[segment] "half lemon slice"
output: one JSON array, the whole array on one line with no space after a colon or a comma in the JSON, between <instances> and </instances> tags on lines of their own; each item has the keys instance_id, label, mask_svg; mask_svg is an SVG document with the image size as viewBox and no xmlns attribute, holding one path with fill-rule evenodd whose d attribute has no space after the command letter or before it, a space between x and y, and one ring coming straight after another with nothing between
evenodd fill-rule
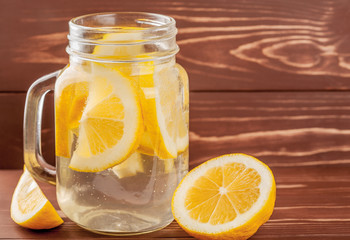
<instances>
[{"instance_id":1,"label":"half lemon slice","mask_svg":"<svg viewBox=\"0 0 350 240\"><path fill-rule=\"evenodd\" d=\"M175 191L172 202L172 208L173 214L176 220L183 229L191 235L199 239L247 239L255 233L261 225L269 219L273 211L276 195L276 189L274 177L270 169L264 164L255 158L244 154L230 154L209 160L195 168L186 175Z\"/></svg>"}]
</instances>

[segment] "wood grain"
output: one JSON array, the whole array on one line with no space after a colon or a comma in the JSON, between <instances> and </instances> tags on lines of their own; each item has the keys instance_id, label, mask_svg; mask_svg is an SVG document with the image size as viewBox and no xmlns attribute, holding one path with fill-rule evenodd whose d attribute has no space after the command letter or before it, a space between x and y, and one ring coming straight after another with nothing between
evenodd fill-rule
<instances>
[{"instance_id":1,"label":"wood grain","mask_svg":"<svg viewBox=\"0 0 350 240\"><path fill-rule=\"evenodd\" d=\"M324 165L329 166L340 164L350 164L350 95L345 92L276 92L252 93L226 92L228 93L191 93L190 98L190 164L191 168L211 158L225 153L240 152L251 154L264 160L273 166L280 167L296 167ZM26 94L0 94L0 111L8 113L0 116L0 124L3 130L3 136L0 140L0 147L3 159L0 163L0 168L14 169L23 167L22 137L23 107ZM42 146L44 155L50 162L54 164L54 144L53 109L52 96L48 96L47 106L44 112L42 131ZM14 112L12 106L19 106Z\"/></svg>"},{"instance_id":2,"label":"wood grain","mask_svg":"<svg viewBox=\"0 0 350 240\"><path fill-rule=\"evenodd\" d=\"M274 212L270 220L259 229L259 231L250 239L333 239L338 240L350 238L350 203L348 200L350 196L350 164L339 164L338 166L326 167L322 165L310 167L271 167L275 175L277 186L277 199ZM50 231L33 231L21 228L11 221L9 211L10 201L10 197L21 172L21 170L0 170L0 239L102 239L109 239L114 238L94 234L82 229L69 220L60 210L59 212L65 222L62 226ZM160 231L144 235L119 238L114 239L194 239L189 236L180 228L175 221L171 225ZM55 207L58 208L57 202L55 196L54 187L44 184L39 184Z\"/></svg>"},{"instance_id":3,"label":"wood grain","mask_svg":"<svg viewBox=\"0 0 350 240\"><path fill-rule=\"evenodd\" d=\"M35 0L0 0L1 5L0 12L0 52L3 57L0 61L0 91L26 91L36 78L62 67L69 62L65 50L69 19L87 13L107 11L146 11L166 14L175 18L179 29L178 40L181 49L177 59L190 73L190 89L194 91L213 90L313 90L336 89L341 90L350 89L350 68L349 27L345 23L349 17L350 7L347 0L310 0L306 1L278 0L261 1L257 0L246 0L228 1L222 0L210 1L206 0L148 1L146 5L143 0L125 1L102 1L86 0L83 5L78 1L61 0L57 1Z\"/></svg>"},{"instance_id":4,"label":"wood grain","mask_svg":"<svg viewBox=\"0 0 350 240\"><path fill-rule=\"evenodd\" d=\"M0 144L1 158L0 165L0 169L18 169L23 167L23 118L25 98L26 97L25 93L0 93L0 116L0 129L1 133ZM44 107L44 113L42 127L42 144L43 154L45 158L49 163L54 164L55 160L54 155L54 129L53 96L48 93Z\"/></svg>"},{"instance_id":5,"label":"wood grain","mask_svg":"<svg viewBox=\"0 0 350 240\"><path fill-rule=\"evenodd\" d=\"M176 59L188 70L190 80L190 169L217 155L235 152L241 152L254 155L269 165L275 174L277 186L277 199L275 209L271 219L250 239L320 240L350 240L350 44L349 24L350 6L348 0L237 0L233 1L185 0L115 1L73 0L0 0L0 113L0 148L2 155L0 166L0 239L192 239L174 222L163 230L146 235L117 238L97 235L81 229L59 212L64 218L66 224L50 231L33 231L21 228L11 221L9 209L12 194L22 170L4 170L21 168L23 164L22 130L25 93L33 81L43 75L63 67L68 63L68 56L65 52L69 19L88 13L111 11L139 11L154 12L169 15L176 19L179 32L177 38L181 50ZM42 144L44 156L50 163L54 163L53 103L51 94L46 104L42 130ZM54 187L40 183L41 188L58 209Z\"/></svg>"},{"instance_id":6,"label":"wood grain","mask_svg":"<svg viewBox=\"0 0 350 240\"><path fill-rule=\"evenodd\" d=\"M191 156L191 162L192 166L202 162L212 157L229 152L245 152L267 160L269 164L277 166L292 166L297 163L301 166L311 166L318 165L317 161L328 160L334 160L338 163L350 163L348 156L350 152L350 126L349 121L350 115L350 98L348 93L334 92L292 92L238 93L192 93L191 97L190 122L190 136L191 142L190 149L194 149ZM332 161L323 163L330 166Z\"/></svg>"}]
</instances>

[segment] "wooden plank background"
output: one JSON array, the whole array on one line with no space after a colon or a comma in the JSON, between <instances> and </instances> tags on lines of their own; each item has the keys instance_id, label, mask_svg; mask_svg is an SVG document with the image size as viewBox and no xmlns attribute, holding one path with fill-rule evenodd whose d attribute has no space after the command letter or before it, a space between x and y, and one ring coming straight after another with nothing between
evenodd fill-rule
<instances>
[{"instance_id":1,"label":"wooden plank background","mask_svg":"<svg viewBox=\"0 0 350 240\"><path fill-rule=\"evenodd\" d=\"M234 152L242 152L256 156L269 165L275 174L277 185L277 201L273 216L252 239L350 239L350 28L348 22L350 15L350 2L346 0L188 0L136 0L132 1L86 0L0 0L0 131L1 169L19 169L23 166L22 131L24 103L26 91L34 80L43 75L63 67L69 61L64 49L67 44L68 22L72 17L90 13L108 11L142 11L166 14L175 17L179 31L177 39L181 50L177 57L178 62L186 68L190 77L190 168L218 155ZM67 219L63 226L52 231L36 232L25 230L15 225L9 218L10 197L20 174L20 170L0 170L0 239L67 239L107 238L92 234L80 229ZM54 163L53 98L48 95L43 124L43 152L48 161ZM164 230L137 238L192 239L174 223ZM44 191L55 204L54 188L43 184Z\"/></svg>"},{"instance_id":2,"label":"wooden plank background","mask_svg":"<svg viewBox=\"0 0 350 240\"><path fill-rule=\"evenodd\" d=\"M0 91L26 91L34 79L64 66L69 61L65 49L67 42L68 21L73 17L88 13L108 11L148 11L170 15L176 19L179 32L177 39L181 49L178 60L188 71L191 77L191 91L218 90L339 90L349 89L350 64L349 27L346 23L350 16L348 0L239 0L234 1L220 0L184 0L152 1L135 0L131 1L59 0L54 1L40 0L0 0L1 7L0 12L1 46Z\"/></svg>"},{"instance_id":3,"label":"wooden plank background","mask_svg":"<svg viewBox=\"0 0 350 240\"><path fill-rule=\"evenodd\" d=\"M135 1L72 1L60 0L56 1L36 0L0 0L0 52L2 57L0 61L0 109L2 113L0 117L0 129L3 134L0 143L3 159L0 163L0 168L20 168L23 162L22 151L22 123L25 94L31 83L40 76L61 68L68 63L68 57L65 51L68 22L72 17L94 12L109 11L148 11L166 14L175 17L179 29L178 40L181 49L177 59L188 71L190 77L191 105L195 110L196 92L227 92L227 96L235 97L237 92L252 92L249 98L257 98L256 92L266 92L272 99L278 91L304 92L305 105L313 96L324 95L326 91L348 91L350 87L350 46L350 30L346 22L350 15L350 6L346 0L300 0L296 1L288 0L251 0L229 1L219 0L214 2L207 0L185 1L157 1L153 2ZM54 163L53 139L52 100L44 114L43 150L49 161ZM196 149L191 148L191 161L198 162L196 158ZM250 133L265 129L261 128L250 129L242 128ZM197 135L194 129L195 125L191 123L191 136ZM218 122L213 120L209 124L214 130ZM225 135L234 137L235 132L226 132ZM329 119L320 123L329 124ZM255 151L253 146L250 152Z\"/></svg>"}]
</instances>

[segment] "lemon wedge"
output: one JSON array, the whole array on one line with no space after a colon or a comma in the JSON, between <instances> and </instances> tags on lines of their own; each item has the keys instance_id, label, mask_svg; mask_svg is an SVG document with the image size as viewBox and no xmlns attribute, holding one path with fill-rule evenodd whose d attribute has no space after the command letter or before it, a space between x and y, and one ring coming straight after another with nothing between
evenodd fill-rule
<instances>
[{"instance_id":1,"label":"lemon wedge","mask_svg":"<svg viewBox=\"0 0 350 240\"><path fill-rule=\"evenodd\" d=\"M10 211L12 220L21 226L32 229L50 229L61 225L63 221L54 208L40 189L38 185L30 174L25 168L16 187L12 198Z\"/></svg>"}]
</instances>

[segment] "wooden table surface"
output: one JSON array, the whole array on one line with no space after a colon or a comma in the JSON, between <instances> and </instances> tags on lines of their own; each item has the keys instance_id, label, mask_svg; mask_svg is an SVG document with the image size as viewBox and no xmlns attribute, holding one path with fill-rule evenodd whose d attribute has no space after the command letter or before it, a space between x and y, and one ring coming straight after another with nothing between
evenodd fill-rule
<instances>
[{"instance_id":1,"label":"wooden table surface","mask_svg":"<svg viewBox=\"0 0 350 240\"><path fill-rule=\"evenodd\" d=\"M186 68L190 77L190 168L218 155L235 152L242 152L256 156L270 166L275 176L277 185L277 197L275 210L271 218L251 239L290 239L297 240L350 239L350 28L348 23L350 15L350 2L346 0L208 0L125 1L65 0L0 0L0 132L0 148L1 152L0 171L0 239L108 239L112 237L96 235L79 228L64 216L65 224L50 231L33 231L21 228L11 221L9 209L12 194L20 175L23 162L22 139L22 124L25 94L30 85L36 78L62 67L69 62L65 52L68 19L88 13L107 11L144 11L166 14L176 18L179 31L177 39L181 50L177 57L178 62ZM52 98L49 98L43 124L43 151L48 161L53 162L54 150L54 140ZM163 230L153 233L124 239L192 239L174 222ZM57 207L53 185L40 184L50 200Z\"/></svg>"}]
</instances>

